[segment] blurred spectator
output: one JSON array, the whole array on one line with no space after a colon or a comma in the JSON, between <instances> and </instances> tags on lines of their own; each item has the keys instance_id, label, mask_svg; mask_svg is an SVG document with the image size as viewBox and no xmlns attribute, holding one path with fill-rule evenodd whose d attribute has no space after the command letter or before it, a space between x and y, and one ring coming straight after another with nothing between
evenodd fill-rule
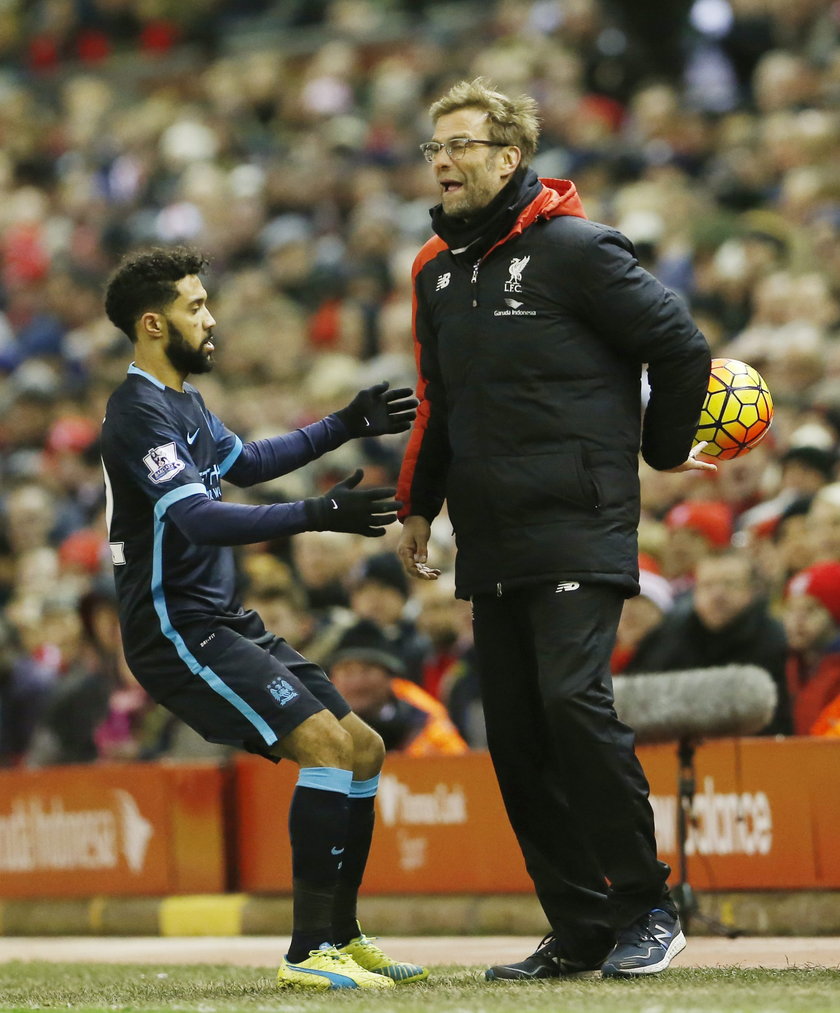
<instances>
[{"instance_id":1,"label":"blurred spectator","mask_svg":"<svg viewBox=\"0 0 840 1013\"><path fill-rule=\"evenodd\" d=\"M92 730L98 760L125 761L152 759L169 750L173 723L166 711L157 707L133 677L124 658L118 612L112 578L100 578L80 602L80 612L88 646L87 662L91 675L99 677L107 688L107 702L105 714Z\"/></svg>"},{"instance_id":2,"label":"blurred spectator","mask_svg":"<svg viewBox=\"0 0 840 1013\"><path fill-rule=\"evenodd\" d=\"M428 636L419 632L413 619L408 616L406 608L409 598L409 580L400 561L395 552L383 552L364 557L348 577L350 606L355 617L375 622L394 653L402 663L402 675L416 683L421 683L425 658L431 646Z\"/></svg>"},{"instance_id":3,"label":"blurred spectator","mask_svg":"<svg viewBox=\"0 0 840 1013\"><path fill-rule=\"evenodd\" d=\"M697 564L710 554L720 552L730 546L733 530L732 510L724 502L701 500L688 500L672 507L665 516L664 521L668 534L661 551L661 561L662 575L668 579L675 594L683 594L693 586Z\"/></svg>"},{"instance_id":4,"label":"blurred spectator","mask_svg":"<svg viewBox=\"0 0 840 1013\"><path fill-rule=\"evenodd\" d=\"M318 617L328 618L332 609L349 607L349 598L344 583L344 576L353 563L355 555L353 536L337 532L304 532L291 539L291 554L294 571L308 598L309 606Z\"/></svg>"},{"instance_id":5,"label":"blurred spectator","mask_svg":"<svg viewBox=\"0 0 840 1013\"><path fill-rule=\"evenodd\" d=\"M329 663L328 674L353 711L381 735L388 751L398 751L411 756L453 755L465 753L468 747L449 718L445 707L414 683L404 678L405 667L392 645L373 621L362 619L343 634Z\"/></svg>"},{"instance_id":6,"label":"blurred spectator","mask_svg":"<svg viewBox=\"0 0 840 1013\"><path fill-rule=\"evenodd\" d=\"M822 562L802 569L791 578L788 584L781 615L788 641L787 679L791 700L794 734L810 734L824 709L840 695L840 562Z\"/></svg>"},{"instance_id":7,"label":"blurred spectator","mask_svg":"<svg viewBox=\"0 0 840 1013\"><path fill-rule=\"evenodd\" d=\"M767 489L768 466L772 460L771 444L766 440L748 452L732 459L722 462L722 467L707 480L714 491L707 497L721 502L727 506L731 513L733 529L737 527L742 515L757 505L766 497Z\"/></svg>"},{"instance_id":8,"label":"blurred spectator","mask_svg":"<svg viewBox=\"0 0 840 1013\"><path fill-rule=\"evenodd\" d=\"M57 512L55 536L59 540L90 522L104 499L104 492L98 444L98 425L84 416L70 415L58 418L51 426L46 439L42 473L43 482L50 490Z\"/></svg>"},{"instance_id":9,"label":"blurred spectator","mask_svg":"<svg viewBox=\"0 0 840 1013\"><path fill-rule=\"evenodd\" d=\"M820 488L813 498L808 513L807 521L811 545L811 561L817 562L830 561L840 561L840 482L834 482Z\"/></svg>"},{"instance_id":10,"label":"blurred spectator","mask_svg":"<svg viewBox=\"0 0 840 1013\"><path fill-rule=\"evenodd\" d=\"M50 667L25 654L17 638L15 629L3 619L0 623L0 767L16 766L21 762L29 747L33 731L39 720L45 700L48 698L55 674Z\"/></svg>"},{"instance_id":11,"label":"blurred spectator","mask_svg":"<svg viewBox=\"0 0 840 1013\"><path fill-rule=\"evenodd\" d=\"M16 557L29 550L51 545L56 522L56 514L54 502L48 490L42 483L31 481L19 485L11 490L6 497L4 514L6 540L12 554Z\"/></svg>"},{"instance_id":12,"label":"blurred spectator","mask_svg":"<svg viewBox=\"0 0 840 1013\"><path fill-rule=\"evenodd\" d=\"M474 646L470 646L447 671L440 687L441 699L445 704L451 720L464 740L474 749L487 749L487 735L481 696L480 680Z\"/></svg>"},{"instance_id":13,"label":"blurred spectator","mask_svg":"<svg viewBox=\"0 0 840 1013\"><path fill-rule=\"evenodd\" d=\"M628 666L638 651L644 653L646 640L653 635L674 605L674 596L669 582L660 575L640 565L639 581L640 591L638 596L625 600L617 630L616 644L611 663L613 673L622 673Z\"/></svg>"},{"instance_id":14,"label":"blurred spectator","mask_svg":"<svg viewBox=\"0 0 840 1013\"><path fill-rule=\"evenodd\" d=\"M765 499L743 513L737 521L738 530L753 530L760 535L772 531L788 507L794 502L813 495L822 487L831 482L836 464L836 458L833 451L814 446L794 445L778 457L779 473L778 491L775 496Z\"/></svg>"},{"instance_id":15,"label":"blurred spectator","mask_svg":"<svg viewBox=\"0 0 840 1013\"><path fill-rule=\"evenodd\" d=\"M442 699L441 685L446 679L449 671L471 647L473 642L471 609L469 603L454 597L454 576L450 573L443 574L435 581L418 583L414 596L417 609L416 627L419 634L427 640L427 648L423 661L420 685L435 698Z\"/></svg>"},{"instance_id":16,"label":"blurred spectator","mask_svg":"<svg viewBox=\"0 0 840 1013\"><path fill-rule=\"evenodd\" d=\"M787 645L782 624L769 614L762 584L749 556L732 549L699 561L696 568L696 578L692 594L677 604L638 649L624 670L628 673L675 671L738 664L754 664L768 671L776 685L778 698L774 716L761 734L789 734L792 730L785 664Z\"/></svg>"},{"instance_id":17,"label":"blurred spectator","mask_svg":"<svg viewBox=\"0 0 840 1013\"><path fill-rule=\"evenodd\" d=\"M430 645L423 664L421 685L429 694L442 702L459 733L471 748L487 748L487 739L472 631L472 610L469 602L454 598L454 574L449 571L442 574L436 581L419 583L416 591L417 617L417 630L429 639Z\"/></svg>"},{"instance_id":18,"label":"blurred spectator","mask_svg":"<svg viewBox=\"0 0 840 1013\"><path fill-rule=\"evenodd\" d=\"M56 669L56 676L33 733L26 757L27 765L40 767L55 764L94 762L99 754L94 735L95 728L107 717L111 687L110 679L86 649L78 599L57 594L45 597L42 608L42 643L38 650L39 656L51 659Z\"/></svg>"},{"instance_id":19,"label":"blurred spectator","mask_svg":"<svg viewBox=\"0 0 840 1013\"><path fill-rule=\"evenodd\" d=\"M811 559L812 551L807 517L812 497L804 496L793 500L774 521L768 522L769 532L764 532L760 525L751 532L745 547L752 555L758 568L768 583L769 597L775 603L780 602L790 577Z\"/></svg>"}]
</instances>

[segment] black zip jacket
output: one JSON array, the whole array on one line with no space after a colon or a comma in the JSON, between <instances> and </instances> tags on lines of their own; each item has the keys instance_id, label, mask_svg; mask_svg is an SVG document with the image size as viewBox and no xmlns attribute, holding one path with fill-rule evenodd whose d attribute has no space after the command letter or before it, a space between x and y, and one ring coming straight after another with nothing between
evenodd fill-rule
<instances>
[{"instance_id":1,"label":"black zip jacket","mask_svg":"<svg viewBox=\"0 0 840 1013\"><path fill-rule=\"evenodd\" d=\"M510 232L474 263L467 252L453 253L438 236L427 242L414 261L414 322L420 406L397 486L402 518L416 513L432 521L446 500L457 543L456 594L462 598L552 579L618 583L628 596L638 592L637 527L639 516L638 452L657 470L681 465L691 447L710 375L710 348L680 300L638 265L631 242L616 230L588 221L571 181L545 179L535 199L525 207ZM646 362L651 391L642 425L641 372Z\"/></svg>"}]
</instances>

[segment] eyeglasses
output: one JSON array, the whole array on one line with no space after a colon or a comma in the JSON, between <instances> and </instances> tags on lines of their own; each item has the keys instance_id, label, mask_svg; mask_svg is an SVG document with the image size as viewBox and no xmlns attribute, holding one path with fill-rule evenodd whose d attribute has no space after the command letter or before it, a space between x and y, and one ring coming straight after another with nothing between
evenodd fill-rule
<instances>
[{"instance_id":1,"label":"eyeglasses","mask_svg":"<svg viewBox=\"0 0 840 1013\"><path fill-rule=\"evenodd\" d=\"M441 150L445 149L450 158L457 160L462 159L470 145L478 144L482 145L503 147L508 145L502 142L469 138L453 138L446 142L428 141L420 145L420 149L427 162L432 163Z\"/></svg>"}]
</instances>

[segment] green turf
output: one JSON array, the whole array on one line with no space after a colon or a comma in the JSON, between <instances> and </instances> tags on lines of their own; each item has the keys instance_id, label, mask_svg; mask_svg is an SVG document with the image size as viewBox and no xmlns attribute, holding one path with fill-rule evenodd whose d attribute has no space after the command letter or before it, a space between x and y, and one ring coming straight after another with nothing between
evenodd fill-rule
<instances>
[{"instance_id":1,"label":"green turf","mask_svg":"<svg viewBox=\"0 0 840 1013\"><path fill-rule=\"evenodd\" d=\"M64 1009L89 1013L109 1011L189 1011L193 1013L264 1011L275 1013L323 1013L336 1010L391 1011L397 1013L662 1013L797 1013L840 1010L840 970L812 969L676 969L650 979L608 980L597 978L565 982L485 983L482 968L437 967L427 982L405 986L386 993L343 991L318 994L277 990L273 984L273 969L207 965L167 966L22 962L0 964L0 1010Z\"/></svg>"}]
</instances>

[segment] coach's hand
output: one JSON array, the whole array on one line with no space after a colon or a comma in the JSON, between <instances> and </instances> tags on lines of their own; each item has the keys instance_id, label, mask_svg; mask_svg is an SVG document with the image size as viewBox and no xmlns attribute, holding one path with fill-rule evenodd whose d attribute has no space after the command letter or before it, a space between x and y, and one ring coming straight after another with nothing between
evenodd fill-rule
<instances>
[{"instance_id":1,"label":"coach's hand","mask_svg":"<svg viewBox=\"0 0 840 1013\"><path fill-rule=\"evenodd\" d=\"M428 544L431 533L431 524L427 519L419 515L411 515L404 518L403 529L398 546L397 553L407 573L411 576L424 580L435 580L441 575L441 570L428 565Z\"/></svg>"},{"instance_id":2,"label":"coach's hand","mask_svg":"<svg viewBox=\"0 0 840 1013\"><path fill-rule=\"evenodd\" d=\"M388 381L382 381L374 386L361 390L349 405L335 413L341 420L352 437L364 437L400 433L408 430L414 420L419 402L410 388L401 388L390 390Z\"/></svg>"},{"instance_id":3,"label":"coach's hand","mask_svg":"<svg viewBox=\"0 0 840 1013\"><path fill-rule=\"evenodd\" d=\"M666 469L666 473L679 473L696 470L703 471L717 471L717 465L711 462L700 460L698 456L704 449L708 445L708 441L701 441L692 448L685 462L671 469Z\"/></svg>"},{"instance_id":4,"label":"coach's hand","mask_svg":"<svg viewBox=\"0 0 840 1013\"><path fill-rule=\"evenodd\" d=\"M356 489L363 476L363 469L357 469L352 475L337 484L322 497L303 500L311 530L327 530L354 533L376 538L385 534L384 527L396 521L396 512L402 504L394 499L395 489L385 487Z\"/></svg>"}]
</instances>

